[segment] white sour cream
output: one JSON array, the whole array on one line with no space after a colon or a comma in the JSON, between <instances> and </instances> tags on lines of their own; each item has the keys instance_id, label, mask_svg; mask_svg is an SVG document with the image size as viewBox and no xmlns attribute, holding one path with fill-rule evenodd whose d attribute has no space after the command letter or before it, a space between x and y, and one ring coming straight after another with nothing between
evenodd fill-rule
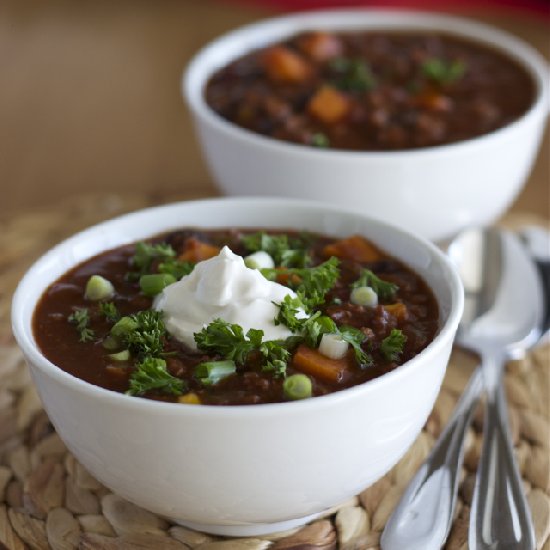
<instances>
[{"instance_id":1,"label":"white sour cream","mask_svg":"<svg viewBox=\"0 0 550 550\"><path fill-rule=\"evenodd\" d=\"M216 257L198 263L192 272L177 282L167 286L155 300L154 308L163 312L163 317L167 331L175 338L193 349L197 349L194 338L194 333L198 332L216 318L220 318L229 323L239 324L243 329L245 334L250 328L261 329L264 333L264 340L275 340L284 339L292 334L285 325L275 325L274 320L280 309L271 302L280 303L286 295L296 296L294 292L285 286L268 280L257 270L246 267L243 258L234 254L226 245Z\"/></svg>"}]
</instances>

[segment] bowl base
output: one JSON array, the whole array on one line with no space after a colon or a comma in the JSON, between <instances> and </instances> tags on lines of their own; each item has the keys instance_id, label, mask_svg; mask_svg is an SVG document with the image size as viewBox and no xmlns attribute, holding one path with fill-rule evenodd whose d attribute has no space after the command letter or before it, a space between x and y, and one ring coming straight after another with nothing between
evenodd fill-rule
<instances>
[{"instance_id":1,"label":"bowl base","mask_svg":"<svg viewBox=\"0 0 550 550\"><path fill-rule=\"evenodd\" d=\"M295 519L272 523L248 523L227 525L219 524L206 524L198 523L177 519L172 519L178 524L193 530L215 535L231 537L244 537L259 536L287 531L301 526L318 517L320 513L314 514Z\"/></svg>"}]
</instances>

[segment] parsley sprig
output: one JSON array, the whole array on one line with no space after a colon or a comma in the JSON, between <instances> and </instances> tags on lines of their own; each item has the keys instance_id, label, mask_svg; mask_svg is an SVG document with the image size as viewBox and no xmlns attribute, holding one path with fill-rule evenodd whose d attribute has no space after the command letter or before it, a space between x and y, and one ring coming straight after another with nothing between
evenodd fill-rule
<instances>
[{"instance_id":1,"label":"parsley sprig","mask_svg":"<svg viewBox=\"0 0 550 550\"><path fill-rule=\"evenodd\" d=\"M220 319L216 319L195 334L195 341L199 349L203 351L221 355L225 359L234 361L238 365L244 365L252 352L258 352L263 358L262 370L272 372L278 375L285 375L287 362L290 358L290 353L286 348L284 342L276 341L263 341L264 331L256 329L251 329L245 334L243 328L237 324L232 324Z\"/></svg>"},{"instance_id":2,"label":"parsley sprig","mask_svg":"<svg viewBox=\"0 0 550 550\"><path fill-rule=\"evenodd\" d=\"M185 391L186 387L185 382L181 379L173 376L166 370L166 361L162 358L146 356L137 365L130 378L129 390L125 393L129 395L141 395L154 390L175 395L180 395Z\"/></svg>"},{"instance_id":3,"label":"parsley sprig","mask_svg":"<svg viewBox=\"0 0 550 550\"><path fill-rule=\"evenodd\" d=\"M242 242L248 252L263 251L267 253L273 258L275 265L283 267L306 267L311 263L311 259L307 251L304 240L298 238L290 239L286 234L277 235L273 235L263 232L259 232L243 236Z\"/></svg>"},{"instance_id":4,"label":"parsley sprig","mask_svg":"<svg viewBox=\"0 0 550 550\"><path fill-rule=\"evenodd\" d=\"M430 58L421 65L421 70L426 77L440 84L449 84L461 79L466 70L466 66L464 62L460 60L449 61L441 58Z\"/></svg>"},{"instance_id":5,"label":"parsley sprig","mask_svg":"<svg viewBox=\"0 0 550 550\"><path fill-rule=\"evenodd\" d=\"M380 351L386 360L394 362L398 360L403 351L403 349L407 339L406 335L399 329L392 329L391 333L382 342L380 346Z\"/></svg>"},{"instance_id":6,"label":"parsley sprig","mask_svg":"<svg viewBox=\"0 0 550 550\"><path fill-rule=\"evenodd\" d=\"M132 280L139 280L140 276L145 274L150 273L153 262L158 259L165 260L177 256L175 251L168 243L162 243L152 244L144 242L138 242L135 247L134 256L130 259L130 264L134 270L127 275Z\"/></svg>"},{"instance_id":7,"label":"parsley sprig","mask_svg":"<svg viewBox=\"0 0 550 550\"><path fill-rule=\"evenodd\" d=\"M365 286L371 287L376 293L381 300L388 300L392 299L399 288L396 284L384 280L375 275L371 270L365 268L361 270L359 278L351 286L354 288Z\"/></svg>"},{"instance_id":8,"label":"parsley sprig","mask_svg":"<svg viewBox=\"0 0 550 550\"><path fill-rule=\"evenodd\" d=\"M166 329L163 321L161 312L153 310L144 310L130 316L135 324L133 330L128 331L123 337L124 342L135 356L142 357L150 356L155 357L162 355L164 351L164 338L166 334Z\"/></svg>"},{"instance_id":9,"label":"parsley sprig","mask_svg":"<svg viewBox=\"0 0 550 550\"><path fill-rule=\"evenodd\" d=\"M372 357L364 350L362 346L366 339L366 335L361 330L348 326L337 326L333 319L318 311L305 319L300 313L304 309L299 298L293 298L288 294L279 305L279 312L275 320L275 324L284 324L296 334L291 338L294 345L302 341L311 348L318 347L323 334L336 334L352 346L356 360L361 369L372 366L373 362Z\"/></svg>"},{"instance_id":10,"label":"parsley sprig","mask_svg":"<svg viewBox=\"0 0 550 550\"><path fill-rule=\"evenodd\" d=\"M310 268L289 268L282 272L283 273L288 276L288 285L295 290L303 307L310 312L324 303L326 294L333 288L340 275L339 265L339 261L337 257L332 257L320 265ZM281 271L275 268L261 269L262 274L270 280L274 280L281 274Z\"/></svg>"},{"instance_id":11,"label":"parsley sprig","mask_svg":"<svg viewBox=\"0 0 550 550\"><path fill-rule=\"evenodd\" d=\"M368 64L363 60L344 57L338 57L331 61L329 67L336 77L335 84L340 90L351 92L365 92L370 90L376 86L376 80Z\"/></svg>"},{"instance_id":12,"label":"parsley sprig","mask_svg":"<svg viewBox=\"0 0 550 550\"><path fill-rule=\"evenodd\" d=\"M114 323L120 319L120 314L116 306L113 302L100 302L99 307L100 313L104 316L106 320Z\"/></svg>"},{"instance_id":13,"label":"parsley sprig","mask_svg":"<svg viewBox=\"0 0 550 550\"><path fill-rule=\"evenodd\" d=\"M79 333L79 342L86 342L93 341L95 337L95 334L93 330L89 328L90 320L90 316L88 308L77 308L68 318L68 322L75 325L76 329Z\"/></svg>"}]
</instances>

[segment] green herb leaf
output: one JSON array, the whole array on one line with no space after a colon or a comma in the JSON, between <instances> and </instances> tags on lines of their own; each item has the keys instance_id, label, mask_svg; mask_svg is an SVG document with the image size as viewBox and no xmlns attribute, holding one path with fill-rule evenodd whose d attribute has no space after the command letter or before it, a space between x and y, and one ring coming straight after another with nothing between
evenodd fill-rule
<instances>
[{"instance_id":1,"label":"green herb leaf","mask_svg":"<svg viewBox=\"0 0 550 550\"><path fill-rule=\"evenodd\" d=\"M210 361L201 363L195 367L194 372L195 377L204 385L212 385L218 383L219 381L236 372L236 366L234 361L230 360L225 360L221 361Z\"/></svg>"},{"instance_id":2,"label":"green herb leaf","mask_svg":"<svg viewBox=\"0 0 550 550\"><path fill-rule=\"evenodd\" d=\"M154 310L144 310L130 316L129 319L134 322L129 324L130 330L120 335L123 341L134 355L138 357L157 357L163 354L164 344L164 338L166 334L166 330L162 318L162 313Z\"/></svg>"},{"instance_id":3,"label":"green herb leaf","mask_svg":"<svg viewBox=\"0 0 550 550\"><path fill-rule=\"evenodd\" d=\"M285 346L285 342L275 341L266 341L261 344L259 348L260 353L264 356L265 362L262 368L262 372L269 372L278 377L285 376L288 362L291 356L289 351Z\"/></svg>"},{"instance_id":4,"label":"green herb leaf","mask_svg":"<svg viewBox=\"0 0 550 550\"><path fill-rule=\"evenodd\" d=\"M352 346L356 360L360 368L366 368L373 365L372 357L362 349L362 345L367 336L360 330L349 326L338 327L332 318L322 315L320 311L316 312L307 319L299 319L296 315L296 303L289 299L286 305L284 300L281 305L281 309L277 320L290 328L295 332L295 335L286 341L286 349L303 342L311 348L318 348L321 339L324 334L338 334L341 338Z\"/></svg>"},{"instance_id":5,"label":"green herb leaf","mask_svg":"<svg viewBox=\"0 0 550 550\"><path fill-rule=\"evenodd\" d=\"M288 268L284 273L289 275L289 281L296 280L299 282L290 284L296 292L305 310L309 313L325 302L325 296L334 286L340 275L339 265L339 261L337 257L332 257L320 265L310 268ZM274 280L280 272L275 269L262 269L261 272L267 279Z\"/></svg>"},{"instance_id":6,"label":"green herb leaf","mask_svg":"<svg viewBox=\"0 0 550 550\"><path fill-rule=\"evenodd\" d=\"M263 232L259 232L253 234L242 236L242 243L249 252L263 251L267 253L273 258L275 265L285 267L304 267L308 265L311 260L303 243L298 239L294 239L291 243L287 235L273 235Z\"/></svg>"},{"instance_id":7,"label":"green herb leaf","mask_svg":"<svg viewBox=\"0 0 550 550\"><path fill-rule=\"evenodd\" d=\"M158 266L158 271L159 273L172 275L176 280L180 280L183 277L190 274L193 270L195 266L195 263L188 261L179 260L175 258L168 258L161 262Z\"/></svg>"},{"instance_id":8,"label":"green herb leaf","mask_svg":"<svg viewBox=\"0 0 550 550\"><path fill-rule=\"evenodd\" d=\"M68 322L75 325L76 329L79 333L79 342L86 342L94 340L95 335L94 331L89 328L90 318L89 312L87 308L77 308L68 318Z\"/></svg>"},{"instance_id":9,"label":"green herb leaf","mask_svg":"<svg viewBox=\"0 0 550 550\"><path fill-rule=\"evenodd\" d=\"M400 329L392 329L391 333L381 342L380 350L386 360L394 362L398 360L402 352L407 338Z\"/></svg>"},{"instance_id":10,"label":"green herb leaf","mask_svg":"<svg viewBox=\"0 0 550 550\"><path fill-rule=\"evenodd\" d=\"M361 330L348 326L338 328L338 333L344 341L348 342L352 346L357 363L362 369L370 367L373 365L373 359L368 353L363 350L362 345L366 338L366 335Z\"/></svg>"},{"instance_id":11,"label":"green herb leaf","mask_svg":"<svg viewBox=\"0 0 550 550\"><path fill-rule=\"evenodd\" d=\"M372 288L381 300L388 300L392 298L399 289L398 285L381 279L374 274L371 270L365 268L361 270L359 279L352 284L352 288L356 288L364 286Z\"/></svg>"},{"instance_id":12,"label":"green herb leaf","mask_svg":"<svg viewBox=\"0 0 550 550\"><path fill-rule=\"evenodd\" d=\"M107 321L114 323L120 319L120 314L117 308L113 302L100 302L99 307L100 313L104 316Z\"/></svg>"},{"instance_id":13,"label":"green herb leaf","mask_svg":"<svg viewBox=\"0 0 550 550\"><path fill-rule=\"evenodd\" d=\"M241 326L237 324L231 324L219 318L211 322L199 332L193 334L198 348L204 351L217 354L234 361L238 364L244 364L249 353L258 346L258 339L260 343L263 336L263 331L252 329L246 334L251 339L247 339Z\"/></svg>"},{"instance_id":14,"label":"green herb leaf","mask_svg":"<svg viewBox=\"0 0 550 550\"><path fill-rule=\"evenodd\" d=\"M376 81L369 66L364 60L341 57L333 59L330 63L329 68L336 76L334 84L341 90L351 92L365 92L370 90L375 87Z\"/></svg>"},{"instance_id":15,"label":"green herb leaf","mask_svg":"<svg viewBox=\"0 0 550 550\"><path fill-rule=\"evenodd\" d=\"M142 275L150 272L151 266L156 259L162 259L164 260L175 257L176 253L174 249L169 244L165 243L151 244L143 242L138 242L135 247L135 252L130 262L131 266L136 270L128 274L128 277L132 280L137 280Z\"/></svg>"},{"instance_id":16,"label":"green herb leaf","mask_svg":"<svg viewBox=\"0 0 550 550\"><path fill-rule=\"evenodd\" d=\"M310 139L310 145L320 148L326 148L330 147L330 141L326 134L319 132L317 132L312 135Z\"/></svg>"},{"instance_id":17,"label":"green herb leaf","mask_svg":"<svg viewBox=\"0 0 550 550\"><path fill-rule=\"evenodd\" d=\"M315 267L307 269L300 270L299 276L301 281L296 289L296 291L302 302L310 312L311 311L325 302L325 296L334 286L340 275L339 264L339 260L335 257L331 257L330 259Z\"/></svg>"},{"instance_id":18,"label":"green herb leaf","mask_svg":"<svg viewBox=\"0 0 550 550\"><path fill-rule=\"evenodd\" d=\"M277 375L285 375L287 363L290 358L290 354L286 348L284 342L274 341L263 342L263 330L251 329L245 335L241 325L231 324L221 319L216 319L200 331L194 335L197 346L201 350L220 355L226 359L233 361L238 365L244 364L247 360L249 354L254 351L258 352L264 357L263 371L272 372Z\"/></svg>"},{"instance_id":19,"label":"green herb leaf","mask_svg":"<svg viewBox=\"0 0 550 550\"><path fill-rule=\"evenodd\" d=\"M304 319L300 319L297 317L299 312L305 309L300 297L293 297L288 293L284 298L281 303L272 302L279 307L279 311L274 321L276 325L285 325L293 332L297 332L302 329Z\"/></svg>"},{"instance_id":20,"label":"green herb leaf","mask_svg":"<svg viewBox=\"0 0 550 550\"><path fill-rule=\"evenodd\" d=\"M459 60L449 61L439 58L432 58L425 61L421 66L421 70L426 77L440 84L449 84L458 80L463 76L466 70L466 66L464 62Z\"/></svg>"},{"instance_id":21,"label":"green herb leaf","mask_svg":"<svg viewBox=\"0 0 550 550\"><path fill-rule=\"evenodd\" d=\"M171 375L166 368L166 361L160 358L145 356L136 366L130 377L129 391L125 392L129 395L141 395L154 390L175 395L181 395L185 390L185 385L184 381Z\"/></svg>"}]
</instances>

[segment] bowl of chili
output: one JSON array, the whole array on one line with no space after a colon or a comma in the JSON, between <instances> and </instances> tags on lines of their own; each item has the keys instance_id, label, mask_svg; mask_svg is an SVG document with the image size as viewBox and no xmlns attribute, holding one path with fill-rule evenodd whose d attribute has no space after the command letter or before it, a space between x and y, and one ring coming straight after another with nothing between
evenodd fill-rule
<instances>
[{"instance_id":1,"label":"bowl of chili","mask_svg":"<svg viewBox=\"0 0 550 550\"><path fill-rule=\"evenodd\" d=\"M229 536L262 534L297 526L364 489L390 469L411 445L429 414L439 390L463 306L462 287L457 273L443 254L426 240L361 214L308 201L256 198L231 198L173 204L139 211L98 225L68 239L44 255L27 271L14 296L12 311L13 329L50 420L72 453L101 482L130 501L196 529ZM197 292L207 289L198 308L188 293L183 310L205 315L195 333L196 350L179 340L178 331L161 299L187 286ZM261 295L277 310L278 321L291 335L264 335L256 321L248 329L247 320L256 319ZM262 289L269 283L288 290L276 299ZM221 274L230 272L246 277L221 284ZM251 288L259 283L260 292L251 296ZM274 262L266 268L265 255Z\"/></svg>"},{"instance_id":2,"label":"bowl of chili","mask_svg":"<svg viewBox=\"0 0 550 550\"><path fill-rule=\"evenodd\" d=\"M274 18L240 28L217 39L198 52L187 67L182 82L183 94L191 111L208 166L221 191L231 195L275 195L318 200L354 209L399 225L432 240L445 239L466 226L490 224L510 206L525 182L538 149L548 112L548 67L546 61L526 43L496 28L452 16L394 10L358 9L354 10L309 12Z\"/></svg>"}]
</instances>

